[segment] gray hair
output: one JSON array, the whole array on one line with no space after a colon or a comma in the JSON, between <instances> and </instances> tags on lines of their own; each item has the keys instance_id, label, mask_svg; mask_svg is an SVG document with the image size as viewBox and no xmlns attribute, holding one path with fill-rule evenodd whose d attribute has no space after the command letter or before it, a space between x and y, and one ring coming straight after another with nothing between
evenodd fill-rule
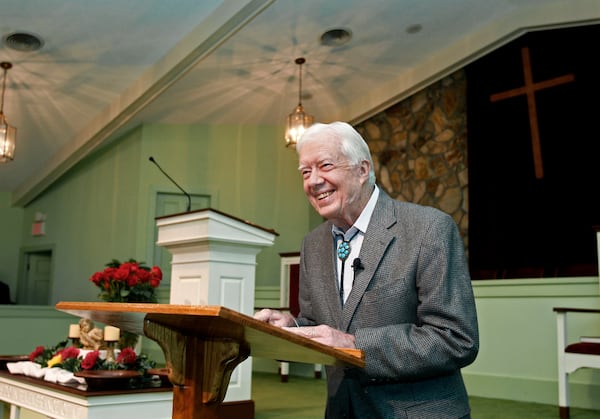
<instances>
[{"instance_id":1,"label":"gray hair","mask_svg":"<svg viewBox=\"0 0 600 419\"><path fill-rule=\"evenodd\" d=\"M309 127L298 140L296 146L297 151L299 154L303 144L317 140L335 139L339 140L341 152L348 160L353 165L358 166L364 160L368 160L370 164L370 168L368 182L371 185L375 185L376 180L372 158L368 145L359 133L348 123L338 121L327 124L316 123Z\"/></svg>"}]
</instances>

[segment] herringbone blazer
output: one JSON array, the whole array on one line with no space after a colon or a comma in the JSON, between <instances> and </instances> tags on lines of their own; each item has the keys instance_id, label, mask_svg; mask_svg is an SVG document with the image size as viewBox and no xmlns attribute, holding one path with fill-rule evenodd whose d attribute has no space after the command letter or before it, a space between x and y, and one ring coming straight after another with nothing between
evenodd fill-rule
<instances>
[{"instance_id":1,"label":"herringbone blazer","mask_svg":"<svg viewBox=\"0 0 600 419\"><path fill-rule=\"evenodd\" d=\"M355 335L356 347L364 351L366 362L365 369L337 367L327 367L328 391L327 417L335 418L350 417L389 418L404 417L427 418L463 417L469 415L469 404L460 369L474 361L478 350L478 330L475 304L462 240L456 225L450 216L436 209L397 201L381 191L359 254L364 269L356 271L352 290L343 308L338 297L338 287L335 272L335 253L331 222L325 222L306 236L302 243L300 266L300 325L323 324Z\"/></svg>"}]
</instances>

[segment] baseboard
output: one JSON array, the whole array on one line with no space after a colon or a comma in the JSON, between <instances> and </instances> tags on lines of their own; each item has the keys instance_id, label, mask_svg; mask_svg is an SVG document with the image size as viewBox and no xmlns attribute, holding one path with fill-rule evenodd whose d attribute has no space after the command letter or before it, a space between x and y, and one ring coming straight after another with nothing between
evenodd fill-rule
<instances>
[{"instance_id":1,"label":"baseboard","mask_svg":"<svg viewBox=\"0 0 600 419\"><path fill-rule=\"evenodd\" d=\"M468 394L472 396L528 402L547 404L558 406L558 385L557 381L505 376L476 374L462 371ZM569 383L571 407L575 407L587 409L600 410L600 400L597 396L600 392L600 385L583 383L573 380Z\"/></svg>"}]
</instances>

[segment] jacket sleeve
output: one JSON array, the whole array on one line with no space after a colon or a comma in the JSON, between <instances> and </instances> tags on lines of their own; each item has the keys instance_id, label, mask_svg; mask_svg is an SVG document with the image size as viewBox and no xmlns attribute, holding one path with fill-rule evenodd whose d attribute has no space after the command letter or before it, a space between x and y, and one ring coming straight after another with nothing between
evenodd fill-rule
<instances>
[{"instance_id":1,"label":"jacket sleeve","mask_svg":"<svg viewBox=\"0 0 600 419\"><path fill-rule=\"evenodd\" d=\"M355 335L357 347L365 352L366 366L362 372L372 381L419 379L451 373L473 362L478 352L479 340L475 303L462 240L457 227L451 217L443 213L434 211L415 222L420 225L407 233L410 227L398 226L398 235L386 251L374 276L370 290L366 292L355 314L349 331Z\"/></svg>"}]
</instances>

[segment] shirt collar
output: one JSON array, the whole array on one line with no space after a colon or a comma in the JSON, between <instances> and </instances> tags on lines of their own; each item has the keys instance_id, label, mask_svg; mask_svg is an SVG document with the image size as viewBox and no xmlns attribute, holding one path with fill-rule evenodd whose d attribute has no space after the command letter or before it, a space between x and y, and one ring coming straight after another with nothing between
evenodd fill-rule
<instances>
[{"instance_id":1,"label":"shirt collar","mask_svg":"<svg viewBox=\"0 0 600 419\"><path fill-rule=\"evenodd\" d=\"M375 207L379 194L379 188L375 185L372 193L370 198L365 207L354 224L352 225L356 228L363 234L365 233L369 223ZM343 232L337 226L333 225L332 230L333 235L335 236L340 234L343 235Z\"/></svg>"}]
</instances>

